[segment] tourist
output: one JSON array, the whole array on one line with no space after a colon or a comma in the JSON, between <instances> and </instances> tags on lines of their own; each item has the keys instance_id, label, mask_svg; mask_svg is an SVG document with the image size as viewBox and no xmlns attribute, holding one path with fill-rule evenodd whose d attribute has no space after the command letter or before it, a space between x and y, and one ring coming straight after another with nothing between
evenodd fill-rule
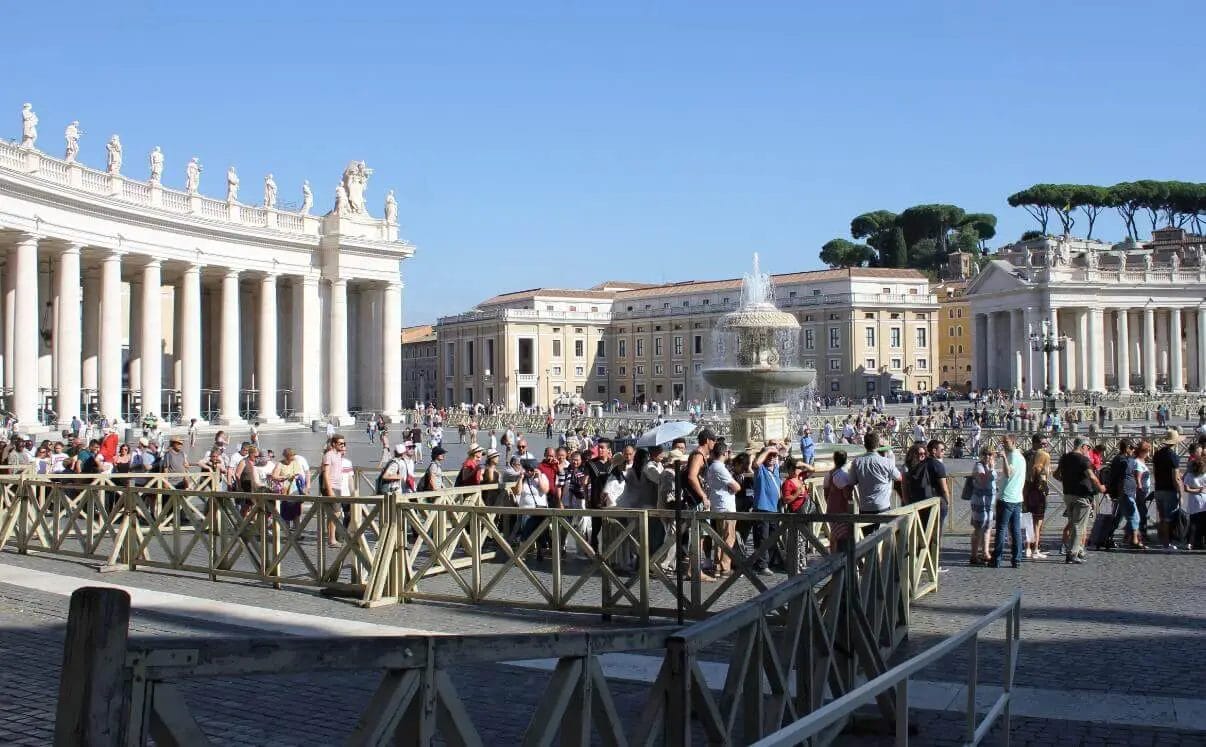
<instances>
[{"instance_id":1,"label":"tourist","mask_svg":"<svg viewBox=\"0 0 1206 747\"><path fill-rule=\"evenodd\" d=\"M901 473L891 457L877 453L880 443L879 434L871 430L862 438L866 452L853 460L850 472L858 488L860 512L877 514L892 509L892 489L899 484L902 478Z\"/></svg>"},{"instance_id":2,"label":"tourist","mask_svg":"<svg viewBox=\"0 0 1206 747\"><path fill-rule=\"evenodd\" d=\"M1128 549L1146 549L1143 534L1143 511L1141 507L1145 507L1151 488L1151 473L1146 461L1152 446L1146 441L1140 441L1126 462L1123 490L1124 498L1119 516L1125 520L1129 534Z\"/></svg>"},{"instance_id":3,"label":"tourist","mask_svg":"<svg viewBox=\"0 0 1206 747\"><path fill-rule=\"evenodd\" d=\"M855 481L846 467L848 456L844 450L835 450L833 454L833 469L826 475L822 485L822 491L825 502L824 512L828 514L850 514L854 512L853 493ZM830 553L842 552L851 541L853 523L842 521L828 523Z\"/></svg>"},{"instance_id":4,"label":"tourist","mask_svg":"<svg viewBox=\"0 0 1206 747\"><path fill-rule=\"evenodd\" d=\"M1176 515L1181 509L1181 492L1183 483L1181 478L1180 461L1175 449L1183 439L1177 428L1170 426L1161 442L1160 448L1156 450L1152 458L1152 483L1158 517L1158 535L1160 543L1167 549L1174 549L1172 526L1177 519Z\"/></svg>"},{"instance_id":5,"label":"tourist","mask_svg":"<svg viewBox=\"0 0 1206 747\"><path fill-rule=\"evenodd\" d=\"M1188 470L1183 478L1185 509L1189 516L1190 522L1190 531L1186 549L1206 549L1206 464L1202 459L1190 461Z\"/></svg>"},{"instance_id":6,"label":"tourist","mask_svg":"<svg viewBox=\"0 0 1206 747\"><path fill-rule=\"evenodd\" d=\"M206 459L201 462L200 469L204 472L209 473L212 481L207 489L218 490L216 491L229 490L229 485L226 481L226 468L222 456L221 451L216 449L211 449Z\"/></svg>"},{"instance_id":7,"label":"tourist","mask_svg":"<svg viewBox=\"0 0 1206 747\"><path fill-rule=\"evenodd\" d=\"M554 508L560 508L561 504L558 480L561 469L555 448L547 446L537 467L545 477L548 483L548 506Z\"/></svg>"},{"instance_id":8,"label":"tourist","mask_svg":"<svg viewBox=\"0 0 1206 747\"><path fill-rule=\"evenodd\" d=\"M237 487L239 492L248 493L258 492L264 486L261 473L256 470L256 460L260 454L255 446L248 446L241 450L245 457L238 463L235 469L233 482Z\"/></svg>"},{"instance_id":9,"label":"tourist","mask_svg":"<svg viewBox=\"0 0 1206 747\"><path fill-rule=\"evenodd\" d=\"M547 495L550 487L547 478L539 469L538 462L532 458L521 461L523 470L519 478L510 489L516 506L523 508L548 508ZM543 516L530 515L522 517L517 538L520 544L524 543L539 526L543 520ZM545 530L536 542L537 549L536 560L541 562L550 545L549 532Z\"/></svg>"},{"instance_id":10,"label":"tourist","mask_svg":"<svg viewBox=\"0 0 1206 747\"><path fill-rule=\"evenodd\" d=\"M197 434L197 418L191 418L187 429L188 445L190 451L195 447Z\"/></svg>"},{"instance_id":11,"label":"tourist","mask_svg":"<svg viewBox=\"0 0 1206 747\"><path fill-rule=\"evenodd\" d=\"M483 451L481 447L476 444L472 444L469 448L466 458L462 464L454 481L454 486L473 486L481 484L482 469L479 463L479 458Z\"/></svg>"},{"instance_id":12,"label":"tourist","mask_svg":"<svg viewBox=\"0 0 1206 747\"><path fill-rule=\"evenodd\" d=\"M1030 541L1026 543L1026 558L1047 558L1041 547L1041 533L1047 509L1047 501L1051 468L1051 455L1046 449L1049 441L1041 434L1035 434L1032 438L1032 449L1024 455L1027 465L1025 481L1023 487L1023 509L1031 515L1033 531Z\"/></svg>"},{"instance_id":13,"label":"tourist","mask_svg":"<svg viewBox=\"0 0 1206 747\"><path fill-rule=\"evenodd\" d=\"M988 549L988 538L997 491L997 471L995 467L995 456L991 448L986 446L981 448L978 461L973 465L972 478L973 487L970 502L970 517L972 528L970 565L987 565L992 562Z\"/></svg>"},{"instance_id":14,"label":"tourist","mask_svg":"<svg viewBox=\"0 0 1206 747\"><path fill-rule=\"evenodd\" d=\"M419 482L419 491L423 492L440 490L444 488L443 471L443 462L447 452L442 446L434 446L431 451L431 459L422 478Z\"/></svg>"},{"instance_id":15,"label":"tourist","mask_svg":"<svg viewBox=\"0 0 1206 747\"><path fill-rule=\"evenodd\" d=\"M1054 476L1061 481L1068 522L1065 531L1065 564L1080 564L1084 562L1084 549L1088 520L1093 504L1095 494L1106 492L1089 459L1090 447L1087 441L1079 437L1074 440L1072 449L1060 458Z\"/></svg>"},{"instance_id":16,"label":"tourist","mask_svg":"<svg viewBox=\"0 0 1206 747\"><path fill-rule=\"evenodd\" d=\"M801 436L799 443L801 451L801 456L804 462L811 465L815 460L816 445L811 435L810 427L806 424L802 428Z\"/></svg>"},{"instance_id":17,"label":"tourist","mask_svg":"<svg viewBox=\"0 0 1206 747\"><path fill-rule=\"evenodd\" d=\"M1016 437L1008 433L1004 438L1004 451L1001 455L1004 479L996 505L996 531L992 553L992 567L999 567L1004 548L1005 532L1009 530L1011 545L1011 565L1015 568L1019 567L1023 542L1021 524L1022 490L1026 475L1026 464L1025 459L1017 448Z\"/></svg>"},{"instance_id":18,"label":"tourist","mask_svg":"<svg viewBox=\"0 0 1206 747\"><path fill-rule=\"evenodd\" d=\"M302 505L301 500L289 500L288 496L298 495L298 478L305 474L297 459L296 450L287 447L283 452L281 461L276 464L270 476L270 480L274 487L274 492L282 497L279 510L281 518L287 527L293 531L298 531Z\"/></svg>"},{"instance_id":19,"label":"tourist","mask_svg":"<svg viewBox=\"0 0 1206 747\"><path fill-rule=\"evenodd\" d=\"M482 493L483 505L493 506L502 504L498 502L503 485L502 472L499 467L501 454L495 449L488 449L485 453L483 465L481 471L481 485L485 486ZM409 466L410 475L414 475L413 458ZM403 461L410 458L411 449L408 448L406 456ZM404 487L402 492L413 492L413 488L409 491Z\"/></svg>"},{"instance_id":20,"label":"tourist","mask_svg":"<svg viewBox=\"0 0 1206 747\"><path fill-rule=\"evenodd\" d=\"M608 478L612 471L612 442L605 438L599 440L590 459L585 466L590 485L587 508L597 511L606 507L604 492ZM600 550L599 537L603 524L603 517L596 515L591 517L591 531L590 542L596 551Z\"/></svg>"},{"instance_id":21,"label":"tourist","mask_svg":"<svg viewBox=\"0 0 1206 747\"><path fill-rule=\"evenodd\" d=\"M925 463L929 473L929 492L927 497L936 497L940 499L940 524L945 525L951 506L951 496L948 471L943 460L945 453L945 444L937 439L931 439L927 445L927 456Z\"/></svg>"},{"instance_id":22,"label":"tourist","mask_svg":"<svg viewBox=\"0 0 1206 747\"><path fill-rule=\"evenodd\" d=\"M728 468L728 463L731 452L725 443L719 441L712 449L704 480L711 506L711 511L715 513L736 513L736 495L741 486L733 477ZM719 536L722 546L716 547L713 562L717 577L728 576L732 568L732 549L735 545L736 535L736 519L719 518L713 521L713 527Z\"/></svg>"},{"instance_id":23,"label":"tourist","mask_svg":"<svg viewBox=\"0 0 1206 747\"><path fill-rule=\"evenodd\" d=\"M346 438L342 436L331 435L321 463L319 486L321 496L332 498L344 496L345 480L343 471L347 447ZM327 535L327 547L338 547L336 536L336 524L339 518L340 505L333 500L328 502ZM345 525L350 517L344 516ZM346 505L342 507L347 511L350 507Z\"/></svg>"},{"instance_id":24,"label":"tourist","mask_svg":"<svg viewBox=\"0 0 1206 747\"><path fill-rule=\"evenodd\" d=\"M927 462L927 452L925 443L915 441L907 450L902 473L902 503L907 504L921 501L931 496L930 479L931 474Z\"/></svg>"},{"instance_id":25,"label":"tourist","mask_svg":"<svg viewBox=\"0 0 1206 747\"><path fill-rule=\"evenodd\" d=\"M783 494L792 479L799 479L799 474L790 474L787 481L780 485L779 454L774 447L766 445L754 459L753 498L750 510L755 513L777 515ZM764 547L777 528L777 522L771 520L768 516L766 520L757 520L752 522L752 538L755 555L753 559L753 566L756 573L766 576L774 575L770 565L780 565L781 561L776 542L769 547Z\"/></svg>"}]
</instances>

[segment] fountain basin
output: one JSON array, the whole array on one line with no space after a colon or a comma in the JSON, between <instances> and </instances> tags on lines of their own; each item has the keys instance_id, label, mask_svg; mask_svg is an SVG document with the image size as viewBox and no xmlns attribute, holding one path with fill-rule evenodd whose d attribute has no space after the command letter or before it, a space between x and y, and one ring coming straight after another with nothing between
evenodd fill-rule
<instances>
[{"instance_id":1,"label":"fountain basin","mask_svg":"<svg viewBox=\"0 0 1206 747\"><path fill-rule=\"evenodd\" d=\"M816 373L814 369L791 367L769 367L765 368L743 367L705 368L702 373L705 380L714 387L725 389L735 389L740 393L758 395L761 391L773 396L774 390L802 388L815 382Z\"/></svg>"}]
</instances>

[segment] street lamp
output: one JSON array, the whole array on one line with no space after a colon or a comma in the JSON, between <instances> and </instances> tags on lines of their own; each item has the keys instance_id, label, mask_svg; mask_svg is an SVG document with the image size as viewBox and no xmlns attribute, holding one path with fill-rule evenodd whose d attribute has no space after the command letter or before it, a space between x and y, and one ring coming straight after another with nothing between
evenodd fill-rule
<instances>
[{"instance_id":1,"label":"street lamp","mask_svg":"<svg viewBox=\"0 0 1206 747\"><path fill-rule=\"evenodd\" d=\"M1040 330L1036 332L1030 327L1029 341L1033 351L1047 354L1058 353L1066 348L1068 338L1058 333L1047 319L1040 324ZM1055 411L1055 402L1057 383L1055 379L1055 368L1048 359L1046 369L1047 379L1044 400L1044 412L1048 410Z\"/></svg>"}]
</instances>

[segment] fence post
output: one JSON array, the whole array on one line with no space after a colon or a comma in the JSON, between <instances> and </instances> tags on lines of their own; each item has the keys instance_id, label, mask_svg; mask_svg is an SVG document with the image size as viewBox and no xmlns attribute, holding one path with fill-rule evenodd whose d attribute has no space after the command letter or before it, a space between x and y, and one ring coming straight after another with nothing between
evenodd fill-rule
<instances>
[{"instance_id":1,"label":"fence post","mask_svg":"<svg viewBox=\"0 0 1206 747\"><path fill-rule=\"evenodd\" d=\"M54 747L103 747L124 745L126 739L129 691L125 676L125 664L130 613L130 597L125 591L109 588L83 587L71 595L56 713Z\"/></svg>"}]
</instances>

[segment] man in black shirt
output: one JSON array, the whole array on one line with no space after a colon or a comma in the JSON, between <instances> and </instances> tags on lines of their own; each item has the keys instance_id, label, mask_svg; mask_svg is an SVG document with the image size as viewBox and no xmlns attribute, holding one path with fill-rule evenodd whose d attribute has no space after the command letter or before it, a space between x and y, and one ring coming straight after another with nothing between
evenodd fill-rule
<instances>
[{"instance_id":1,"label":"man in black shirt","mask_svg":"<svg viewBox=\"0 0 1206 747\"><path fill-rule=\"evenodd\" d=\"M612 468L612 440L605 438L600 438L596 444L594 456L584 466L589 479L590 490L587 502L587 507L593 510L598 510L604 507L603 491ZM599 516L592 516L591 543L596 550L600 549L599 542L599 537L603 524L603 518Z\"/></svg>"},{"instance_id":2,"label":"man in black shirt","mask_svg":"<svg viewBox=\"0 0 1206 747\"><path fill-rule=\"evenodd\" d=\"M1172 539L1169 532L1170 522L1175 518L1174 514L1180 510L1181 488L1182 484L1181 479L1179 458L1174 449L1183 439L1176 427L1170 427L1161 443L1161 447L1153 454L1152 480L1158 515L1158 532L1161 543L1167 548L1172 548Z\"/></svg>"},{"instance_id":3,"label":"man in black shirt","mask_svg":"<svg viewBox=\"0 0 1206 747\"><path fill-rule=\"evenodd\" d=\"M1090 448L1089 443L1081 438L1075 438L1072 450L1061 457L1054 476L1062 482L1064 499L1067 511L1069 540L1065 562L1072 564L1084 563L1084 541L1087 521L1093 502L1094 494L1106 491L1094 472L1087 455Z\"/></svg>"}]
</instances>

